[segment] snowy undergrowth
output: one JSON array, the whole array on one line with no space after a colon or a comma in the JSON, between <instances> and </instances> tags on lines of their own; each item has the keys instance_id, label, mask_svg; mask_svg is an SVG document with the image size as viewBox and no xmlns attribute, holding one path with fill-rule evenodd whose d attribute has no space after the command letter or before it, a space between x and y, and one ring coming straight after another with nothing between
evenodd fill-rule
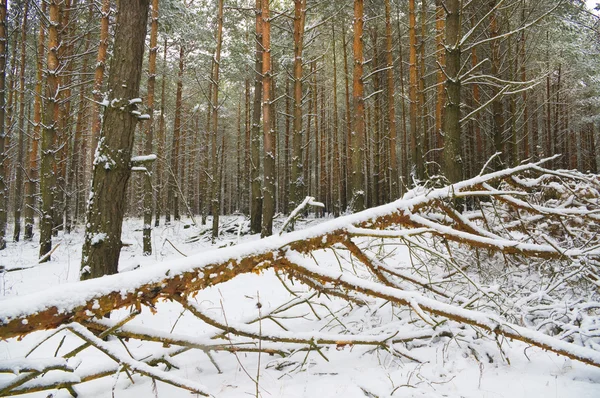
<instances>
[{"instance_id":1,"label":"snowy undergrowth","mask_svg":"<svg viewBox=\"0 0 600 398\"><path fill-rule=\"evenodd\" d=\"M517 342L496 341L467 326L454 325L442 326L430 337L405 343L391 343L386 347L338 344L308 351L302 343L295 346L298 351L284 357L267 354L268 350L289 350L294 345L262 342L262 354L219 352L208 356L196 350L168 357L171 365L170 373L201 384L217 397L255 396L257 389L260 396L289 397L385 397L389 396L410 397L597 397L600 393L600 370ZM282 333L279 323L297 335L323 336L350 333L357 336L398 336L423 331L426 326L415 314L379 299L368 299L361 305L322 295L311 297L311 305L298 304L283 312L275 320L265 319L248 327L265 335ZM301 296L310 294L307 288L282 276L285 287L271 269L259 275L251 274L241 275L228 282L200 291L195 300L209 315L233 325L261 316L290 301L289 289ZM206 239L194 239L203 232L182 222L156 228L153 234L155 253L150 257L141 257L141 220L129 220L125 222L123 236L128 245L122 250L121 272L141 267L155 267L177 258L211 249ZM77 279L83 231L77 230L69 235L60 234L55 242L60 244L50 263L1 275L1 298L29 293ZM133 397L137 396L188 397L190 392L144 377L115 372L114 376L78 385L75 390L81 397ZM146 310L127 325L146 327L172 334L205 338L219 333L218 329L199 321L175 303L163 302L158 305L155 315ZM407 271L412 263L411 255L418 255L416 249L374 239L362 239L360 244L366 253L379 254L386 250L385 262ZM37 245L29 242L11 243L0 255L1 264L8 269L32 266L37 255ZM81 340L64 330L48 340L31 354L33 358L46 358L65 353L81 344ZM342 267L368 279L368 274L343 251L319 251L314 258L317 264L328 267ZM0 342L0 359L21 358L49 332L38 332L26 336L21 343L13 339ZM106 342L116 350L140 360L161 351L174 350L154 343L127 342L127 350L117 339ZM74 375L114 368L114 362L98 350L91 348L80 354L82 360ZM488 286L524 278L532 285L540 282L515 272L498 272L469 274L479 283ZM236 233L220 238L217 247L237 243ZM444 337L442 331L455 328L463 330L460 336ZM58 390L52 397L71 396L67 390ZM120 319L129 312L122 310L112 315L112 319ZM467 282L459 291L465 296L470 296ZM250 343L230 336L232 344ZM48 397L48 392L39 392L30 396ZM6 375L0 375L0 385L10 379ZM224 223L237 224L237 220L225 219ZM240 240L259 239L245 235Z\"/></svg>"},{"instance_id":2,"label":"snowy undergrowth","mask_svg":"<svg viewBox=\"0 0 600 398\"><path fill-rule=\"evenodd\" d=\"M249 234L242 218L223 217L223 234L211 247L208 229L180 222L153 230L154 256L142 258L140 220L127 221L123 235L124 247L119 274L76 284L82 232L57 237L59 245L50 264L36 265L34 243L11 244L0 256L3 266L0 315L4 338L25 335L20 342L12 338L1 343L0 394L60 387L52 396L188 396L190 391L221 397L255 396L460 397L598 396L600 392L600 238L600 183L597 177L569 171L551 171L532 164L477 177L440 190L420 188L393 203L326 222L310 219L295 225L304 230L260 240ZM111 310L111 319L101 318Z\"/></svg>"}]
</instances>

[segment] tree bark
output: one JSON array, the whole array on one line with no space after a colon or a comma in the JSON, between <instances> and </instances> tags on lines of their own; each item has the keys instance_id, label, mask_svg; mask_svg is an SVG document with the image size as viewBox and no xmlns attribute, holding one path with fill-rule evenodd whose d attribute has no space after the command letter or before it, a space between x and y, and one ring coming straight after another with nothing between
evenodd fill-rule
<instances>
[{"instance_id":1,"label":"tree bark","mask_svg":"<svg viewBox=\"0 0 600 398\"><path fill-rule=\"evenodd\" d=\"M58 26L60 22L60 13L58 0L52 0L49 4L48 49L46 72L46 86L44 124L41 147L40 188L42 200L40 227L40 247L39 256L46 261L50 260L50 256L45 256L52 250L52 240L54 199L56 188L56 180L55 169L56 165L55 146L60 112L59 105L60 96L58 80L59 68L58 50L59 46Z\"/></svg>"},{"instance_id":2,"label":"tree bark","mask_svg":"<svg viewBox=\"0 0 600 398\"><path fill-rule=\"evenodd\" d=\"M25 137L24 122L27 117L25 113L25 79L26 57L27 24L29 5L29 1L25 1L23 8L23 15L21 27L20 59L19 82L19 109L18 132L19 136L18 140L16 168L15 185L14 216L14 223L13 240L19 242L21 231L21 215L23 200L23 163L24 153L23 155Z\"/></svg>"},{"instance_id":3,"label":"tree bark","mask_svg":"<svg viewBox=\"0 0 600 398\"><path fill-rule=\"evenodd\" d=\"M147 96L147 110L149 118L146 124L144 151L146 156L153 153L154 128L154 103L156 76L156 61L158 46L157 42L158 34L159 12L159 0L152 0L151 11L151 26L148 69ZM152 224L153 197L152 176L152 164L149 162L145 164L147 172L144 178L144 187L143 192L144 196L143 203L143 213L144 217L143 224L143 255L147 256L152 254L152 242L151 238Z\"/></svg>"},{"instance_id":4,"label":"tree bark","mask_svg":"<svg viewBox=\"0 0 600 398\"><path fill-rule=\"evenodd\" d=\"M213 85L211 102L212 106L212 132L211 136L212 140L211 148L212 168L212 194L211 198L212 226L212 236L213 244L219 233L219 202L220 182L218 166L217 151L218 120L219 100L219 78L221 51L223 32L223 0L219 0L218 4L216 49L212 65L213 67L211 84Z\"/></svg>"},{"instance_id":5,"label":"tree bark","mask_svg":"<svg viewBox=\"0 0 600 398\"><path fill-rule=\"evenodd\" d=\"M339 127L337 87L337 65L335 39L335 26L332 21L332 51L333 57L332 61L333 65L333 85L332 89L333 93L333 152L332 161L333 165L332 188L332 197L334 217L338 217L341 211L344 207L346 203L345 194L346 185L345 184L345 180L342 175L344 157L342 153L340 142L339 133Z\"/></svg>"},{"instance_id":6,"label":"tree bark","mask_svg":"<svg viewBox=\"0 0 600 398\"><path fill-rule=\"evenodd\" d=\"M260 130L261 119L262 79L261 75L263 58L262 54L263 50L262 15L262 0L256 0L255 10L256 14L256 42L255 65L254 98L252 120L251 143L251 226L251 233L261 233L262 208L262 199L260 173L260 158L261 128Z\"/></svg>"},{"instance_id":7,"label":"tree bark","mask_svg":"<svg viewBox=\"0 0 600 398\"><path fill-rule=\"evenodd\" d=\"M263 106L264 162L263 185L263 203L261 236L264 237L272 235L272 230L273 218L275 210L275 159L276 147L274 125L274 116L272 110L272 92L271 88L272 82L271 47L271 26L270 17L269 0L262 1L262 17L263 21L262 30L262 42L263 46L262 61L262 69L263 85L262 90Z\"/></svg>"},{"instance_id":8,"label":"tree bark","mask_svg":"<svg viewBox=\"0 0 600 398\"><path fill-rule=\"evenodd\" d=\"M5 162L6 162L7 138L5 128L5 88L6 72L7 50L7 0L0 0L0 250L6 249L6 233L8 194L7 185L7 176Z\"/></svg>"},{"instance_id":9,"label":"tree bark","mask_svg":"<svg viewBox=\"0 0 600 398\"><path fill-rule=\"evenodd\" d=\"M399 187L398 189L399 178L396 147L397 147L397 142L395 98L395 91L393 61L392 49L393 45L392 40L391 11L390 0L385 0L385 14L386 36L386 67L388 68L386 74L387 79L388 115L389 151L390 177L391 181L390 188L391 199L394 200L398 198L399 194Z\"/></svg>"},{"instance_id":10,"label":"tree bark","mask_svg":"<svg viewBox=\"0 0 600 398\"><path fill-rule=\"evenodd\" d=\"M109 41L109 30L110 8L111 0L102 0L100 31L100 38L96 63L96 67L94 77L94 87L93 91L95 103L92 108L92 129L91 136L92 140L91 151L91 164L94 163L102 122L100 118L100 109L103 98L102 88L103 84L105 67L107 57Z\"/></svg>"},{"instance_id":11,"label":"tree bark","mask_svg":"<svg viewBox=\"0 0 600 398\"><path fill-rule=\"evenodd\" d=\"M442 128L443 116L443 111L445 103L445 95L444 84L445 78L443 69L445 66L444 39L444 9L442 5L442 0L436 0L436 60L438 64L436 73L437 79L436 107L435 118L435 145L431 145L435 150L435 154L434 158L436 163L440 164L441 160L439 155L441 150L443 147L443 133Z\"/></svg>"},{"instance_id":12,"label":"tree bark","mask_svg":"<svg viewBox=\"0 0 600 398\"><path fill-rule=\"evenodd\" d=\"M461 32L460 19L462 2L459 0L448 0L446 4L446 22L445 37L446 51L445 49L446 63L445 71L446 77L446 89L447 99L445 111L445 118L443 123L445 136L444 159L445 175L451 183L455 183L461 180L463 176L463 163L461 153L462 146L461 141L460 113L461 95L460 67L461 49L460 44Z\"/></svg>"},{"instance_id":13,"label":"tree bark","mask_svg":"<svg viewBox=\"0 0 600 398\"><path fill-rule=\"evenodd\" d=\"M366 196L365 193L364 157L365 141L365 120L364 97L363 66L364 62L363 45L364 5L363 0L354 0L354 27L353 50L354 60L353 83L353 106L354 112L352 138L352 192L352 211L360 211L365 209Z\"/></svg>"},{"instance_id":14,"label":"tree bark","mask_svg":"<svg viewBox=\"0 0 600 398\"><path fill-rule=\"evenodd\" d=\"M157 192L155 218L155 227L159 227L161 214L164 208L166 213L165 222L170 221L170 213L168 207L164 205L163 184L164 178L163 173L164 165L166 161L165 153L166 149L165 118L166 94L165 95L166 83L167 55L168 42L165 37L163 48L162 74L161 83L161 91L160 114L158 136L158 152L160 156L157 160Z\"/></svg>"},{"instance_id":15,"label":"tree bark","mask_svg":"<svg viewBox=\"0 0 600 398\"><path fill-rule=\"evenodd\" d=\"M302 139L303 132L302 109L303 90L302 86L303 72L303 44L305 23L306 7L306 0L294 0L295 9L294 18L294 62L293 66L294 94L292 149L291 173L290 208L294 208L299 205L303 198L305 187L305 182L303 178Z\"/></svg>"},{"instance_id":16,"label":"tree bark","mask_svg":"<svg viewBox=\"0 0 600 398\"><path fill-rule=\"evenodd\" d=\"M118 272L118 261L122 244L121 240L122 224L125 207L125 195L127 184L131 174L131 157L134 140L134 133L138 118L137 107L140 83L149 5L149 0L120 0L118 8L118 20L116 26L113 57L110 64L109 89L111 98L105 112L101 138L99 142L97 159L94 165L91 197L88 209L86 232L82 255L81 279L88 279Z\"/></svg>"},{"instance_id":17,"label":"tree bark","mask_svg":"<svg viewBox=\"0 0 600 398\"><path fill-rule=\"evenodd\" d=\"M181 131L182 97L183 85L184 60L185 56L185 46L183 42L180 42L179 61L179 67L177 85L173 130L170 165L168 176L169 181L168 188L168 213L173 214L173 218L176 222L181 219L179 208L179 191L177 188L180 172L179 166L180 161Z\"/></svg>"},{"instance_id":18,"label":"tree bark","mask_svg":"<svg viewBox=\"0 0 600 398\"><path fill-rule=\"evenodd\" d=\"M411 159L414 174L417 180L423 179L424 173L423 157L420 144L418 124L421 112L418 108L419 103L418 94L417 50L416 27L415 0L409 0L409 92L410 137Z\"/></svg>"},{"instance_id":19,"label":"tree bark","mask_svg":"<svg viewBox=\"0 0 600 398\"><path fill-rule=\"evenodd\" d=\"M29 153L28 172L28 178L25 188L25 195L26 205L24 210L25 220L24 240L33 240L34 210L36 203L36 183L39 174L38 169L38 152L42 123L42 115L43 67L44 65L43 58L45 54L45 30L41 23L39 27L36 67L36 79L34 103L33 130L33 134L31 138L31 149ZM41 14L45 15L46 11L46 2L42 2L41 7Z\"/></svg>"}]
</instances>

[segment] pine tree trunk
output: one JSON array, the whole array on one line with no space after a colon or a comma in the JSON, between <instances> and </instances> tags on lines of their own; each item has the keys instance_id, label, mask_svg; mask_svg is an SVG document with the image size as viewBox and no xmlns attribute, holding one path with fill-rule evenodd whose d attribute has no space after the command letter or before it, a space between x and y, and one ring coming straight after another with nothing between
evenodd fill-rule
<instances>
[{"instance_id":1,"label":"pine tree trunk","mask_svg":"<svg viewBox=\"0 0 600 398\"><path fill-rule=\"evenodd\" d=\"M272 230L273 218L275 210L275 160L276 146L274 126L274 119L271 88L273 76L272 77L271 54L271 30L269 0L262 1L262 41L263 45L262 62L262 67L263 85L262 89L263 109L264 158L263 189L263 203L261 236L264 237L272 235Z\"/></svg>"},{"instance_id":2,"label":"pine tree trunk","mask_svg":"<svg viewBox=\"0 0 600 398\"><path fill-rule=\"evenodd\" d=\"M410 136L411 160L414 169L415 177L419 180L423 180L424 174L423 157L420 144L418 124L421 113L419 109L418 90L417 53L416 26L415 0L409 0L409 92Z\"/></svg>"},{"instance_id":3,"label":"pine tree trunk","mask_svg":"<svg viewBox=\"0 0 600 398\"><path fill-rule=\"evenodd\" d=\"M280 181L280 187L282 208L283 214L289 214L290 209L289 194L291 188L290 177L290 171L291 167L290 162L290 149L291 127L290 121L292 113L291 106L290 79L286 78L285 91L285 131L283 151L284 151L283 162L283 175Z\"/></svg>"},{"instance_id":4,"label":"pine tree trunk","mask_svg":"<svg viewBox=\"0 0 600 398\"><path fill-rule=\"evenodd\" d=\"M147 96L147 110L149 118L146 124L144 151L146 156L153 153L154 128L154 103L156 76L156 60L158 48L157 40L158 36L159 8L159 0L152 0L151 11L151 26L148 69ZM144 175L143 204L143 213L144 217L143 224L143 255L148 256L152 254L152 241L151 237L152 225L153 195L152 178L152 164L149 162L144 164L148 172Z\"/></svg>"},{"instance_id":5,"label":"pine tree trunk","mask_svg":"<svg viewBox=\"0 0 600 398\"><path fill-rule=\"evenodd\" d=\"M19 114L18 129L19 137L18 142L15 183L14 229L13 234L13 241L19 242L21 231L21 213L23 201L23 166L25 133L24 128L24 122L27 117L25 113L25 78L26 56L27 25L29 2L25 1L23 8L23 16L21 30L19 84Z\"/></svg>"},{"instance_id":6,"label":"pine tree trunk","mask_svg":"<svg viewBox=\"0 0 600 398\"><path fill-rule=\"evenodd\" d=\"M428 178L431 171L429 166L431 158L430 145L429 124L428 122L429 114L425 89L426 89L425 79L426 75L426 63L425 54L426 38L427 4L427 0L421 0L422 7L420 17L421 21L421 33L420 37L418 61L419 66L418 77L418 98L420 117L420 122L422 129L420 139L420 147L422 167L423 174L421 178Z\"/></svg>"},{"instance_id":7,"label":"pine tree trunk","mask_svg":"<svg viewBox=\"0 0 600 398\"><path fill-rule=\"evenodd\" d=\"M102 136L99 143L97 160L94 165L91 197L87 214L87 224L82 255L81 279L88 279L118 272L119 255L122 245L121 239L122 225L125 207L125 193L131 173L131 159L135 128L138 121L137 109L149 5L149 0L120 0L115 34L113 55L110 66L110 73L108 84L111 97L103 119Z\"/></svg>"},{"instance_id":8,"label":"pine tree trunk","mask_svg":"<svg viewBox=\"0 0 600 398\"><path fill-rule=\"evenodd\" d=\"M216 48L212 66L213 66L212 77L211 82L213 86L211 102L212 104L212 131L211 135L212 141L212 150L211 154L212 160L212 193L211 197L212 227L212 236L213 244L219 233L219 204L220 181L218 168L217 149L219 94L219 77L222 41L223 33L223 0L218 0L217 31L216 38L217 36Z\"/></svg>"},{"instance_id":9,"label":"pine tree trunk","mask_svg":"<svg viewBox=\"0 0 600 398\"><path fill-rule=\"evenodd\" d=\"M335 30L335 26L332 21L332 49L333 57L332 61L333 65L333 85L332 89L333 93L333 175L332 177L333 181L332 185L333 189L333 212L335 217L339 216L342 209L346 208L346 180L343 171L345 166L343 160L345 157L342 152L343 151L340 138L339 133L339 125L337 89L337 70Z\"/></svg>"},{"instance_id":10,"label":"pine tree trunk","mask_svg":"<svg viewBox=\"0 0 600 398\"><path fill-rule=\"evenodd\" d=\"M261 0L256 0L256 37L255 70L254 93L252 121L251 144L251 229L252 233L261 233L262 210L263 206L262 199L260 173L261 114L262 86L262 74L261 76L263 58L262 54L263 50L262 15L262 7Z\"/></svg>"},{"instance_id":11,"label":"pine tree trunk","mask_svg":"<svg viewBox=\"0 0 600 398\"><path fill-rule=\"evenodd\" d=\"M353 83L353 106L354 112L352 138L352 189L353 193L352 198L352 211L361 211L365 209L366 196L365 191L364 159L365 139L365 119L364 96L363 67L364 62L363 47L363 39L364 7L363 0L354 0L354 29L353 50L354 60Z\"/></svg>"},{"instance_id":12,"label":"pine tree trunk","mask_svg":"<svg viewBox=\"0 0 600 398\"><path fill-rule=\"evenodd\" d=\"M462 2L459 0L448 0L446 3L447 14L446 19L445 42L446 46L446 65L445 70L447 78L446 82L447 104L446 102L444 125L445 138L444 155L444 171L446 176L451 183L455 183L459 181L463 178L463 162L461 154L461 138L460 115L461 96L460 65L461 52L460 41L461 35L460 26L461 6Z\"/></svg>"},{"instance_id":13,"label":"pine tree trunk","mask_svg":"<svg viewBox=\"0 0 600 398\"><path fill-rule=\"evenodd\" d=\"M157 188L157 192L155 218L155 227L158 227L160 223L160 217L164 208L166 214L165 218L165 222L170 222L170 212L167 204L165 207L163 191L164 175L163 171L166 160L165 152L166 150L165 114L165 109L166 95L165 91L166 87L167 51L168 46L167 39L165 37L163 48L162 76L161 81L161 93L160 114L158 136L158 151L159 157L157 160L156 182Z\"/></svg>"},{"instance_id":14,"label":"pine tree trunk","mask_svg":"<svg viewBox=\"0 0 600 398\"><path fill-rule=\"evenodd\" d=\"M373 189L372 202L374 206L381 204L379 194L382 190L380 183L383 171L381 167L381 131L379 127L379 122L381 118L381 112L380 105L381 101L379 92L381 91L379 77L379 73L372 73L380 69L378 46L378 31L376 26L370 30L373 53L371 62L372 68L371 77L374 91L372 95L374 104L373 109L373 114L372 127L370 131L372 135L373 149L373 155L372 159L373 163Z\"/></svg>"},{"instance_id":15,"label":"pine tree trunk","mask_svg":"<svg viewBox=\"0 0 600 398\"><path fill-rule=\"evenodd\" d=\"M25 195L26 205L24 210L25 222L24 240L33 240L34 212L36 204L36 191L38 175L38 151L41 132L42 111L43 72L43 58L45 54L45 30L41 23L39 27L36 68L36 79L34 103L33 130L33 134L31 138L31 149L29 153L28 172L29 177L25 187ZM42 2L41 7L41 14L45 15L46 11L46 2Z\"/></svg>"},{"instance_id":16,"label":"pine tree trunk","mask_svg":"<svg viewBox=\"0 0 600 398\"><path fill-rule=\"evenodd\" d=\"M436 60L438 64L436 75L437 79L436 106L435 117L435 144L431 146L435 149L434 158L436 164L441 164L440 152L443 147L443 132L442 127L443 115L443 111L445 103L445 97L444 84L445 78L443 69L445 65L444 42L444 10L442 4L442 0L436 0Z\"/></svg>"},{"instance_id":17,"label":"pine tree trunk","mask_svg":"<svg viewBox=\"0 0 600 398\"><path fill-rule=\"evenodd\" d=\"M184 61L185 53L185 47L183 43L180 43L179 60L179 70L178 74L174 120L172 141L170 166L168 174L169 178L168 195L168 204L169 208L168 212L173 214L173 218L176 222L181 218L179 210L179 196L178 183L180 175L180 169L179 167L180 161L181 131L182 98L183 84Z\"/></svg>"},{"instance_id":18,"label":"pine tree trunk","mask_svg":"<svg viewBox=\"0 0 600 398\"><path fill-rule=\"evenodd\" d=\"M73 144L74 151L69 176L69 191L74 197L74 203L73 207L74 211L73 218L74 223L79 222L82 214L85 214L85 190L80 188L86 185L84 177L86 168L86 161L87 139L83 139L84 135L84 131L89 121L89 102L85 98L87 89L87 85L82 84L79 89L78 102L78 108L74 139ZM90 56L89 54L91 32L89 29L84 36L85 43L82 70L85 73L89 73ZM88 17L90 21L93 20L94 10L94 5L90 3L88 7Z\"/></svg>"},{"instance_id":19,"label":"pine tree trunk","mask_svg":"<svg viewBox=\"0 0 600 398\"><path fill-rule=\"evenodd\" d=\"M399 176L396 147L397 148L396 112L395 103L395 90L392 48L393 48L392 37L391 12L390 0L385 0L385 13L386 35L386 67L388 68L386 72L388 105L387 113L389 138L389 153L390 175L391 182L390 187L391 200L396 200L399 196Z\"/></svg>"},{"instance_id":20,"label":"pine tree trunk","mask_svg":"<svg viewBox=\"0 0 600 398\"><path fill-rule=\"evenodd\" d=\"M524 159L530 159L530 148L529 123L528 90L524 90L522 94L523 108L522 139L522 150ZM522 82L527 81L526 62L526 39L525 30L522 30L520 37L519 55L520 61L520 77ZM525 19L525 10L523 7L521 14L521 23L524 23Z\"/></svg>"},{"instance_id":21,"label":"pine tree trunk","mask_svg":"<svg viewBox=\"0 0 600 398\"><path fill-rule=\"evenodd\" d=\"M110 0L102 0L100 34L100 38L96 63L93 94L94 94L94 104L92 107L92 129L91 136L92 140L91 151L91 165L95 160L95 154L97 147L100 134L101 124L100 113L101 105L99 105L103 100L103 95L102 90L104 77L105 65L108 51L109 37Z\"/></svg>"},{"instance_id":22,"label":"pine tree trunk","mask_svg":"<svg viewBox=\"0 0 600 398\"><path fill-rule=\"evenodd\" d=\"M50 252L52 248L53 215L54 207L54 199L56 188L55 166L56 168L55 147L60 112L59 105L60 96L58 80L59 68L58 50L59 46L58 27L60 19L60 13L58 0L52 0L49 4L48 49L46 72L46 86L44 124L41 147L40 188L42 202L40 226L40 248L39 255L46 261L50 260L50 256L43 257Z\"/></svg>"},{"instance_id":23,"label":"pine tree trunk","mask_svg":"<svg viewBox=\"0 0 600 398\"><path fill-rule=\"evenodd\" d=\"M7 0L0 0L0 250L6 249L6 233L8 194L7 185L7 176L5 164L6 160L7 140L5 128L5 86L6 72L7 50Z\"/></svg>"},{"instance_id":24,"label":"pine tree trunk","mask_svg":"<svg viewBox=\"0 0 600 398\"><path fill-rule=\"evenodd\" d=\"M294 18L294 60L293 67L294 91L292 147L291 177L290 206L292 209L299 205L303 198L303 194L305 190L305 181L303 177L303 166L302 145L302 128L303 124L302 115L303 115L302 108L303 90L302 86L303 74L303 45L306 9L306 0L294 0L295 9Z\"/></svg>"},{"instance_id":25,"label":"pine tree trunk","mask_svg":"<svg viewBox=\"0 0 600 398\"><path fill-rule=\"evenodd\" d=\"M504 119L503 100L501 96L492 102L492 111L494 150L498 153L502 153L502 155L496 157L494 162L495 170L499 170L505 166L507 158L503 147L504 143L503 133L504 131ZM491 72L492 76L499 78L500 68L500 40L493 40L491 43ZM490 23L489 27L490 33L490 37L498 37L500 33L497 17L497 12L493 11L490 17ZM499 93L500 89L497 85L492 85L492 91L491 96L494 97ZM490 9L496 8L496 0L490 1Z\"/></svg>"}]
</instances>

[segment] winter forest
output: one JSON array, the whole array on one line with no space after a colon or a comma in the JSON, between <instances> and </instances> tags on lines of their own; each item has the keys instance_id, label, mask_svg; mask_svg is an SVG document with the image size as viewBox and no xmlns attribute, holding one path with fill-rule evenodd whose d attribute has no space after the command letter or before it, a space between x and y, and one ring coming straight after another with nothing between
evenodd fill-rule
<instances>
[{"instance_id":1,"label":"winter forest","mask_svg":"<svg viewBox=\"0 0 600 398\"><path fill-rule=\"evenodd\" d=\"M53 397L422 397L600 397L600 110L600 2L586 0L0 0L0 396Z\"/></svg>"}]
</instances>

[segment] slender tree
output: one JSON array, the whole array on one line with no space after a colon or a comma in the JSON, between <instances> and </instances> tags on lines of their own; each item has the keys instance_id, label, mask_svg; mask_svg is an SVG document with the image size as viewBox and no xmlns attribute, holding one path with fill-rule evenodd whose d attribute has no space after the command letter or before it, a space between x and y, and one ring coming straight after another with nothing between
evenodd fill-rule
<instances>
[{"instance_id":1,"label":"slender tree","mask_svg":"<svg viewBox=\"0 0 600 398\"><path fill-rule=\"evenodd\" d=\"M211 82L212 86L212 96L211 100L212 110L212 120L211 124L212 130L211 136L212 182L211 208L212 216L212 236L213 242L217 238L219 231L219 206L220 202L219 197L221 185L221 181L219 177L219 168L217 152L217 143L219 112L219 80L221 56L221 51L223 36L223 0L219 0L218 4L216 42L215 52L212 64L212 77Z\"/></svg>"},{"instance_id":2,"label":"slender tree","mask_svg":"<svg viewBox=\"0 0 600 398\"><path fill-rule=\"evenodd\" d=\"M40 222L40 257L46 260L51 259L47 254L52 250L52 238L53 222L54 200L56 188L56 175L55 170L56 164L55 149L60 111L60 89L58 79L60 66L58 57L59 43L58 27L60 22L60 10L58 0L51 0L49 4L48 45L47 55L45 109L41 148L40 187L42 203Z\"/></svg>"},{"instance_id":3,"label":"slender tree","mask_svg":"<svg viewBox=\"0 0 600 398\"><path fill-rule=\"evenodd\" d=\"M391 11L390 0L385 0L385 14L386 36L386 68L388 107L388 120L389 142L389 157L390 161L391 195L392 200L397 198L399 194L398 184L399 178L396 149L397 145L396 114L395 101L395 90L392 47L393 48L392 38Z\"/></svg>"},{"instance_id":4,"label":"slender tree","mask_svg":"<svg viewBox=\"0 0 600 398\"><path fill-rule=\"evenodd\" d=\"M421 113L419 108L418 89L417 49L416 26L415 0L409 0L409 92L409 104L410 126L410 138L411 158L414 175L419 180L423 179L424 175L424 171L423 158L420 143L418 124Z\"/></svg>"},{"instance_id":5,"label":"slender tree","mask_svg":"<svg viewBox=\"0 0 600 398\"><path fill-rule=\"evenodd\" d=\"M353 48L354 60L353 83L353 104L354 114L352 128L352 211L360 211L364 209L366 205L364 162L365 136L365 117L364 94L363 69L364 59L363 50L364 0L354 0L354 19L353 23L354 29Z\"/></svg>"},{"instance_id":6,"label":"slender tree","mask_svg":"<svg viewBox=\"0 0 600 398\"><path fill-rule=\"evenodd\" d=\"M25 1L23 7L23 12L21 28L20 58L19 81L19 109L18 132L17 160L15 166L15 189L14 222L13 241L19 242L21 231L21 216L23 200L23 165L25 137L25 132L24 123L27 116L25 113L25 79L26 57L27 24L29 5L29 1Z\"/></svg>"},{"instance_id":7,"label":"slender tree","mask_svg":"<svg viewBox=\"0 0 600 398\"><path fill-rule=\"evenodd\" d=\"M291 184L290 200L291 208L295 208L301 202L304 189L302 147L302 129L303 123L302 118L303 114L302 110L303 90L302 84L303 78L303 46L306 10L306 0L294 0L294 29L293 33L294 41L294 53L293 76L294 85L293 90L294 103L293 109L292 155L290 180Z\"/></svg>"},{"instance_id":8,"label":"slender tree","mask_svg":"<svg viewBox=\"0 0 600 398\"><path fill-rule=\"evenodd\" d=\"M175 113L173 125L173 130L171 151L170 166L168 172L169 180L167 200L168 200L168 214L173 213L173 219L176 221L180 220L179 201L180 197L179 189L180 163L180 151L182 143L182 129L181 122L183 109L182 108L183 82L184 67L185 51L185 47L184 43L180 41L179 46L179 64L177 84L175 108Z\"/></svg>"},{"instance_id":9,"label":"slender tree","mask_svg":"<svg viewBox=\"0 0 600 398\"><path fill-rule=\"evenodd\" d=\"M262 17L263 21L262 30L262 43L263 49L262 68L263 86L262 90L263 98L263 131L264 137L263 142L264 148L263 197L262 225L261 236L268 236L272 235L273 218L275 210L275 142L274 119L272 97L272 83L271 46L271 28L269 0L262 1Z\"/></svg>"},{"instance_id":10,"label":"slender tree","mask_svg":"<svg viewBox=\"0 0 600 398\"><path fill-rule=\"evenodd\" d=\"M250 177L251 181L251 232L256 233L261 233L262 211L262 199L260 173L261 116L262 82L263 42L263 32L262 4L261 0L256 0L255 6L256 20L256 40L254 93L252 120L251 143L251 173Z\"/></svg>"},{"instance_id":11,"label":"slender tree","mask_svg":"<svg viewBox=\"0 0 600 398\"><path fill-rule=\"evenodd\" d=\"M153 152L154 128L154 103L156 76L156 60L158 48L157 40L158 36L159 8L159 0L152 0L151 9L151 27L148 68L147 99L147 111L149 115L149 119L146 124L144 151L148 155ZM148 172L144 179L144 193L143 212L144 216L143 233L143 255L151 255L152 251L152 242L151 238L152 222L153 197L152 180L152 171L151 164L147 162L146 167Z\"/></svg>"},{"instance_id":12,"label":"slender tree","mask_svg":"<svg viewBox=\"0 0 600 398\"><path fill-rule=\"evenodd\" d=\"M6 161L6 153L7 147L6 142L7 138L5 128L5 86L6 72L7 50L7 0L0 0L0 250L6 249L6 233L8 194L7 183L7 176L5 163Z\"/></svg>"},{"instance_id":13,"label":"slender tree","mask_svg":"<svg viewBox=\"0 0 600 398\"><path fill-rule=\"evenodd\" d=\"M45 52L45 29L42 22L40 21L36 59L36 79L34 103L33 128L33 134L31 138L31 148L29 153L28 172L28 178L25 188L25 195L26 205L24 211L25 223L24 240L33 240L34 214L34 210L36 203L36 181L38 177L38 152L41 133L42 121L43 79L43 68L44 64L43 59ZM42 2L41 7L41 14L45 16L46 10L46 2Z\"/></svg>"},{"instance_id":14,"label":"slender tree","mask_svg":"<svg viewBox=\"0 0 600 398\"><path fill-rule=\"evenodd\" d=\"M92 162L94 161L102 122L100 118L100 105L103 99L103 95L102 91L104 78L105 66L108 52L109 38L109 30L110 8L111 0L102 0L100 27L100 37L96 62L96 66L94 76L94 87L93 91L95 104L92 108L92 130L91 132L92 144L90 153Z\"/></svg>"}]
</instances>

